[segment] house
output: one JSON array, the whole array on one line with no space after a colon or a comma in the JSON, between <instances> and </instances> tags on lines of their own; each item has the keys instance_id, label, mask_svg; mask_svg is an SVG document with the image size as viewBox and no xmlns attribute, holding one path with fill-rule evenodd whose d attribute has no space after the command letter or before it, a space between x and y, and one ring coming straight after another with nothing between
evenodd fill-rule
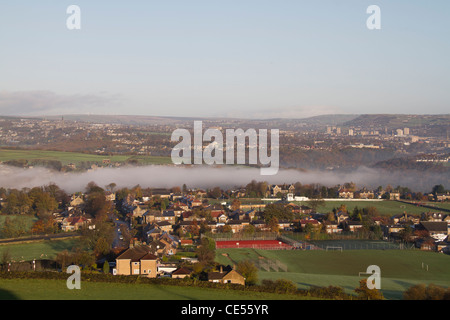
<instances>
[{"instance_id":1,"label":"house","mask_svg":"<svg viewBox=\"0 0 450 320\"><path fill-rule=\"evenodd\" d=\"M182 267L177 269L171 273L172 278L180 279L190 277L190 276L192 273L192 271L184 267Z\"/></svg>"},{"instance_id":2,"label":"house","mask_svg":"<svg viewBox=\"0 0 450 320\"><path fill-rule=\"evenodd\" d=\"M383 225L382 227L383 231L386 236L392 236L396 234L397 234L405 229L405 226L400 224L395 224L393 225Z\"/></svg>"},{"instance_id":3,"label":"house","mask_svg":"<svg viewBox=\"0 0 450 320\"><path fill-rule=\"evenodd\" d=\"M111 201L115 201L116 197L116 194L113 192L105 192L105 194L106 200Z\"/></svg>"},{"instance_id":4,"label":"house","mask_svg":"<svg viewBox=\"0 0 450 320\"><path fill-rule=\"evenodd\" d=\"M148 206L143 204L139 204L135 206L134 205L132 212L132 216L135 217L142 217L148 210Z\"/></svg>"},{"instance_id":5,"label":"house","mask_svg":"<svg viewBox=\"0 0 450 320\"><path fill-rule=\"evenodd\" d=\"M61 230L65 232L75 231L80 229L82 227L91 223L91 219L87 218L83 216L69 216L71 217L64 218L61 223Z\"/></svg>"},{"instance_id":6,"label":"house","mask_svg":"<svg viewBox=\"0 0 450 320\"><path fill-rule=\"evenodd\" d=\"M157 222L161 221L165 221L170 223L171 224L175 224L176 216L174 211L170 210L166 210L162 212L161 216L157 217L155 217L155 219Z\"/></svg>"},{"instance_id":7,"label":"house","mask_svg":"<svg viewBox=\"0 0 450 320\"><path fill-rule=\"evenodd\" d=\"M389 194L389 199L392 200L400 200L400 193L398 192L392 192L390 193Z\"/></svg>"},{"instance_id":8,"label":"house","mask_svg":"<svg viewBox=\"0 0 450 320\"><path fill-rule=\"evenodd\" d=\"M361 222L357 221L356 221L347 220L343 223L344 229L348 229L350 232L354 232L363 227L363 224Z\"/></svg>"},{"instance_id":9,"label":"house","mask_svg":"<svg viewBox=\"0 0 450 320\"><path fill-rule=\"evenodd\" d=\"M227 226L228 224L231 228L233 233L237 233L241 232L246 225L249 225L249 223L248 221L236 220L231 220L227 222Z\"/></svg>"},{"instance_id":10,"label":"house","mask_svg":"<svg viewBox=\"0 0 450 320\"><path fill-rule=\"evenodd\" d=\"M320 229L320 222L314 219L302 219L298 221L302 229L303 229L307 226L305 225L310 225L315 229L317 230Z\"/></svg>"},{"instance_id":11,"label":"house","mask_svg":"<svg viewBox=\"0 0 450 320\"><path fill-rule=\"evenodd\" d=\"M182 212L181 217L183 221L193 221L197 219L193 212L191 211L184 211L186 212Z\"/></svg>"},{"instance_id":12,"label":"house","mask_svg":"<svg viewBox=\"0 0 450 320\"><path fill-rule=\"evenodd\" d=\"M345 221L349 219L349 217L348 213L343 211L340 211L335 214L335 218L338 224L340 224Z\"/></svg>"},{"instance_id":13,"label":"house","mask_svg":"<svg viewBox=\"0 0 450 320\"><path fill-rule=\"evenodd\" d=\"M271 228L267 226L264 220L254 220L253 222L252 220L252 225L259 231L269 231L270 229Z\"/></svg>"},{"instance_id":14,"label":"house","mask_svg":"<svg viewBox=\"0 0 450 320\"><path fill-rule=\"evenodd\" d=\"M437 240L441 241L445 239L448 235L449 229L447 222L439 221L441 222L433 221L421 221L418 227L419 230L424 230L428 231L430 237Z\"/></svg>"},{"instance_id":15,"label":"house","mask_svg":"<svg viewBox=\"0 0 450 320\"><path fill-rule=\"evenodd\" d=\"M227 283L234 284L245 285L245 279L241 274L234 270L228 271L224 271L222 265L219 272L209 272L208 275L208 280L209 282L220 283Z\"/></svg>"},{"instance_id":16,"label":"house","mask_svg":"<svg viewBox=\"0 0 450 320\"><path fill-rule=\"evenodd\" d=\"M447 215L440 212L425 212L427 213L422 213L422 220L434 222L439 222L446 221Z\"/></svg>"},{"instance_id":17,"label":"house","mask_svg":"<svg viewBox=\"0 0 450 320\"><path fill-rule=\"evenodd\" d=\"M172 193L171 194L170 190L164 189L153 189L151 190L152 196L154 196L159 197L163 199L169 199L171 197Z\"/></svg>"},{"instance_id":18,"label":"house","mask_svg":"<svg viewBox=\"0 0 450 320\"><path fill-rule=\"evenodd\" d=\"M354 192L350 190L346 189L340 189L338 192L339 198L349 199L353 199L354 197Z\"/></svg>"},{"instance_id":19,"label":"house","mask_svg":"<svg viewBox=\"0 0 450 320\"><path fill-rule=\"evenodd\" d=\"M290 221L286 220L279 220L277 226L278 224L278 228L281 230L287 231L291 231L292 229L292 223Z\"/></svg>"},{"instance_id":20,"label":"house","mask_svg":"<svg viewBox=\"0 0 450 320\"><path fill-rule=\"evenodd\" d=\"M161 212L156 210L147 210L142 216L142 222L146 224L150 224L156 222L156 221L160 221L162 220L161 216L162 216Z\"/></svg>"},{"instance_id":21,"label":"house","mask_svg":"<svg viewBox=\"0 0 450 320\"><path fill-rule=\"evenodd\" d=\"M159 221L161 222L156 222L156 226L164 232L171 232L173 230L173 226L170 222L166 221Z\"/></svg>"},{"instance_id":22,"label":"house","mask_svg":"<svg viewBox=\"0 0 450 320\"><path fill-rule=\"evenodd\" d=\"M156 239L149 243L148 246L150 248L150 252L151 252L155 255L161 257L165 255L172 255L176 253L176 248L175 248L166 241L160 238L161 239Z\"/></svg>"},{"instance_id":23,"label":"house","mask_svg":"<svg viewBox=\"0 0 450 320\"><path fill-rule=\"evenodd\" d=\"M195 200L191 201L191 208L202 206L202 201L198 200Z\"/></svg>"},{"instance_id":24,"label":"house","mask_svg":"<svg viewBox=\"0 0 450 320\"><path fill-rule=\"evenodd\" d=\"M163 230L160 228L155 224L147 224L143 229L144 238L145 240L150 242L158 238L163 234Z\"/></svg>"},{"instance_id":25,"label":"house","mask_svg":"<svg viewBox=\"0 0 450 320\"><path fill-rule=\"evenodd\" d=\"M337 222L330 222L325 224L325 229L326 233L331 234L337 233L341 233L343 230L339 227Z\"/></svg>"},{"instance_id":26,"label":"house","mask_svg":"<svg viewBox=\"0 0 450 320\"><path fill-rule=\"evenodd\" d=\"M221 214L221 215L217 217L217 222L220 223L226 223L228 220L228 216L224 214Z\"/></svg>"},{"instance_id":27,"label":"house","mask_svg":"<svg viewBox=\"0 0 450 320\"><path fill-rule=\"evenodd\" d=\"M395 223L394 224L402 223L406 224L407 223L413 224L417 224L420 222L420 218L416 216L412 215L408 215L407 213L403 213L403 214L393 216L391 220Z\"/></svg>"},{"instance_id":28,"label":"house","mask_svg":"<svg viewBox=\"0 0 450 320\"><path fill-rule=\"evenodd\" d=\"M171 275L176 269L177 271L177 265L173 263L163 263L159 262L157 266L158 270L158 275L164 276L165 275Z\"/></svg>"},{"instance_id":29,"label":"house","mask_svg":"<svg viewBox=\"0 0 450 320\"><path fill-rule=\"evenodd\" d=\"M82 195L72 195L70 203L70 206L73 207L79 206L83 204L84 204L84 200Z\"/></svg>"},{"instance_id":30,"label":"house","mask_svg":"<svg viewBox=\"0 0 450 320\"><path fill-rule=\"evenodd\" d=\"M185 232L189 232L194 230L195 229L199 230L200 228L197 222L197 221L193 220L195 221L182 221L178 224L182 231Z\"/></svg>"},{"instance_id":31,"label":"house","mask_svg":"<svg viewBox=\"0 0 450 320\"><path fill-rule=\"evenodd\" d=\"M214 233L218 232L220 226L226 225L223 223L218 223L214 221L211 221L207 222L207 224L208 227L210 232Z\"/></svg>"},{"instance_id":32,"label":"house","mask_svg":"<svg viewBox=\"0 0 450 320\"><path fill-rule=\"evenodd\" d=\"M448 192L446 193L437 193L436 196L436 201L440 201L439 202L450 200L450 193Z\"/></svg>"},{"instance_id":33,"label":"house","mask_svg":"<svg viewBox=\"0 0 450 320\"><path fill-rule=\"evenodd\" d=\"M151 248L147 246L143 245L135 246L129 248L121 254L116 258L116 269L115 274L120 275L140 275L148 277L155 278L157 274L157 262L158 258L153 254L151 252Z\"/></svg>"},{"instance_id":34,"label":"house","mask_svg":"<svg viewBox=\"0 0 450 320\"><path fill-rule=\"evenodd\" d=\"M365 199L374 199L375 197L375 195L373 191L369 191L365 189L363 189L356 193L355 196L356 198Z\"/></svg>"},{"instance_id":35,"label":"house","mask_svg":"<svg viewBox=\"0 0 450 320\"><path fill-rule=\"evenodd\" d=\"M282 195L284 195L290 193L294 193L295 191L295 187L292 185L284 185L280 186L276 185L270 185L269 188L268 195L274 197L276 197L281 194Z\"/></svg>"}]
</instances>

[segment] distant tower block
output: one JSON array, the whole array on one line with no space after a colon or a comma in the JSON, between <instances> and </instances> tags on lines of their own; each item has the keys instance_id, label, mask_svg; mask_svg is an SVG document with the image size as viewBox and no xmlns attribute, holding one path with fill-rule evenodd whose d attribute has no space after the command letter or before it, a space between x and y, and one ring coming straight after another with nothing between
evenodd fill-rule
<instances>
[{"instance_id":1,"label":"distant tower block","mask_svg":"<svg viewBox=\"0 0 450 320\"><path fill-rule=\"evenodd\" d=\"M353 129L349 129L348 131L348 135L351 136L355 135L354 134L354 133Z\"/></svg>"},{"instance_id":2,"label":"distant tower block","mask_svg":"<svg viewBox=\"0 0 450 320\"><path fill-rule=\"evenodd\" d=\"M406 135L409 135L410 133L410 132L409 128L404 128L403 132L405 136Z\"/></svg>"},{"instance_id":3,"label":"distant tower block","mask_svg":"<svg viewBox=\"0 0 450 320\"><path fill-rule=\"evenodd\" d=\"M327 126L327 134L331 134L332 132L332 128L329 126Z\"/></svg>"},{"instance_id":4,"label":"distant tower block","mask_svg":"<svg viewBox=\"0 0 450 320\"><path fill-rule=\"evenodd\" d=\"M397 136L403 136L403 130L402 129L398 129L396 130Z\"/></svg>"},{"instance_id":5,"label":"distant tower block","mask_svg":"<svg viewBox=\"0 0 450 320\"><path fill-rule=\"evenodd\" d=\"M341 128L337 127L336 130L336 134L341 134Z\"/></svg>"}]
</instances>

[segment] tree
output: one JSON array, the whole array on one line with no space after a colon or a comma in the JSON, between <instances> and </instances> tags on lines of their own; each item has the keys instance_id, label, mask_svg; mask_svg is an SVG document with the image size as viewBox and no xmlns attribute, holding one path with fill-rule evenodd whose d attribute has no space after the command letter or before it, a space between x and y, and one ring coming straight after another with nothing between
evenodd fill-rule
<instances>
[{"instance_id":1,"label":"tree","mask_svg":"<svg viewBox=\"0 0 450 320\"><path fill-rule=\"evenodd\" d=\"M435 185L432 189L432 193L435 197L438 193L439 194L445 193L445 187L441 184L439 185Z\"/></svg>"},{"instance_id":2,"label":"tree","mask_svg":"<svg viewBox=\"0 0 450 320\"><path fill-rule=\"evenodd\" d=\"M215 257L215 252L214 241L208 239L208 238L204 238L201 240L201 244L197 249L196 253L197 255L198 261L204 265L210 265L214 263Z\"/></svg>"},{"instance_id":3,"label":"tree","mask_svg":"<svg viewBox=\"0 0 450 320\"><path fill-rule=\"evenodd\" d=\"M238 199L234 199L232 202L231 207L230 207L232 211L235 211L240 209L241 203Z\"/></svg>"},{"instance_id":4,"label":"tree","mask_svg":"<svg viewBox=\"0 0 450 320\"><path fill-rule=\"evenodd\" d=\"M313 212L317 212L317 210L319 207L323 207L325 205L325 201L322 198L318 197L313 197L308 201L308 205L313 209Z\"/></svg>"},{"instance_id":5,"label":"tree","mask_svg":"<svg viewBox=\"0 0 450 320\"><path fill-rule=\"evenodd\" d=\"M0 262L2 266L4 272L5 271L7 270L7 266L8 264L11 260L11 255L10 250L11 249L7 248L3 250L2 251L1 260Z\"/></svg>"},{"instance_id":6,"label":"tree","mask_svg":"<svg viewBox=\"0 0 450 320\"><path fill-rule=\"evenodd\" d=\"M291 221L293 218L293 214L291 210L285 206L284 205L275 203L276 204L268 204L265 208L263 213L263 217L267 224L271 219L275 217L279 220L287 220Z\"/></svg>"},{"instance_id":7,"label":"tree","mask_svg":"<svg viewBox=\"0 0 450 320\"><path fill-rule=\"evenodd\" d=\"M108 191L113 192L117 185L115 184L117 183L112 182L114 183L111 183L105 186L105 187Z\"/></svg>"},{"instance_id":8,"label":"tree","mask_svg":"<svg viewBox=\"0 0 450 320\"><path fill-rule=\"evenodd\" d=\"M103 273L108 274L109 274L110 270L109 262L106 259L103 265Z\"/></svg>"},{"instance_id":9,"label":"tree","mask_svg":"<svg viewBox=\"0 0 450 320\"><path fill-rule=\"evenodd\" d=\"M369 289L367 286L367 279L364 279L359 282L360 283L359 287L354 290L358 295L358 298L364 300L383 300L384 298L380 290L373 288L375 289Z\"/></svg>"},{"instance_id":10,"label":"tree","mask_svg":"<svg viewBox=\"0 0 450 320\"><path fill-rule=\"evenodd\" d=\"M412 286L406 290L403 294L403 299L406 300L450 300L450 288L445 288L432 284L427 285L423 284L419 284Z\"/></svg>"},{"instance_id":11,"label":"tree","mask_svg":"<svg viewBox=\"0 0 450 320\"><path fill-rule=\"evenodd\" d=\"M104 193L104 189L103 189L96 184L96 183L92 181L88 183L85 190L86 192L86 194L95 193Z\"/></svg>"},{"instance_id":12,"label":"tree","mask_svg":"<svg viewBox=\"0 0 450 320\"><path fill-rule=\"evenodd\" d=\"M217 199L222 195L222 191L220 187L216 187L214 188L209 192L209 196L215 199Z\"/></svg>"},{"instance_id":13,"label":"tree","mask_svg":"<svg viewBox=\"0 0 450 320\"><path fill-rule=\"evenodd\" d=\"M242 275L245 279L245 283L249 285L253 285L257 283L258 279L258 269L252 261L248 260L244 260L244 261L239 262L236 267L236 271Z\"/></svg>"},{"instance_id":14,"label":"tree","mask_svg":"<svg viewBox=\"0 0 450 320\"><path fill-rule=\"evenodd\" d=\"M56 200L49 193L45 192L41 192L41 193L35 196L33 207L37 216L40 218L47 218L58 208L58 204Z\"/></svg>"}]
</instances>

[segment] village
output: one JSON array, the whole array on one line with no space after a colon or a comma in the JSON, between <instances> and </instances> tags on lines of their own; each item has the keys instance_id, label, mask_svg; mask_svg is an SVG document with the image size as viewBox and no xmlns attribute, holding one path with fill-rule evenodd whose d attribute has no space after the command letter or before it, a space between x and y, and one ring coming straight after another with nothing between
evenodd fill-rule
<instances>
[{"instance_id":1,"label":"village","mask_svg":"<svg viewBox=\"0 0 450 320\"><path fill-rule=\"evenodd\" d=\"M450 253L450 214L448 210L424 206L422 214L412 214L400 209L398 214L388 216L370 206L376 201L398 202L401 208L404 195L396 191L370 190L351 191L343 186L338 191L337 198L330 199L343 204L328 213L320 209L327 199L313 199L295 194L295 185L268 185L262 199L248 199L246 187L232 191L233 198L224 197L225 193L215 193L216 199L211 198L211 190L152 189L123 192L104 191L105 199L117 209L110 219L114 223L115 235L112 247L117 254L114 261L108 261L114 275L138 275L148 277L162 277L183 278L192 276L199 264L198 248L204 245L202 238L214 239L214 249L225 248L248 248L272 250L311 250L315 247L308 245L308 240L319 234L325 234L331 239L338 239L339 234L348 239L378 239L408 244L420 250ZM72 195L67 209L53 215L62 232L75 233L83 228L95 229L95 219L83 211L86 195L79 193ZM216 265L202 269L204 281L245 285L245 277L237 271L235 265ZM450 194L446 192L421 196L437 202L447 202L450 198ZM367 200L368 208L357 210L346 210L345 203ZM303 241L293 241L287 234L304 234Z\"/></svg>"}]
</instances>

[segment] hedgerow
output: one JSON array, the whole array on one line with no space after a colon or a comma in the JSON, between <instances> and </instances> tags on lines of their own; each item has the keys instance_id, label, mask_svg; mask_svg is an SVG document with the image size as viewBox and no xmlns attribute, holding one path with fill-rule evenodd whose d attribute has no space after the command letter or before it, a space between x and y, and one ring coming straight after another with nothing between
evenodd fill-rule
<instances>
[{"instance_id":1,"label":"hedgerow","mask_svg":"<svg viewBox=\"0 0 450 320\"><path fill-rule=\"evenodd\" d=\"M309 289L298 289L292 281L281 279L275 281L269 280L263 280L261 285L257 285L245 286L237 284L230 284L216 283L188 278L180 279L176 279L164 277L156 278L150 278L141 276L127 275L116 275L81 271L81 281L86 282L97 282L147 285L161 285L187 287L192 287L218 289L224 289L240 291L260 292L304 296L328 299L335 299L344 300L355 299L354 296L344 293L343 289L339 287L313 287ZM57 280L67 280L70 274L64 272L34 271L21 272L17 271L4 272L0 272L0 279L34 279Z\"/></svg>"}]
</instances>

